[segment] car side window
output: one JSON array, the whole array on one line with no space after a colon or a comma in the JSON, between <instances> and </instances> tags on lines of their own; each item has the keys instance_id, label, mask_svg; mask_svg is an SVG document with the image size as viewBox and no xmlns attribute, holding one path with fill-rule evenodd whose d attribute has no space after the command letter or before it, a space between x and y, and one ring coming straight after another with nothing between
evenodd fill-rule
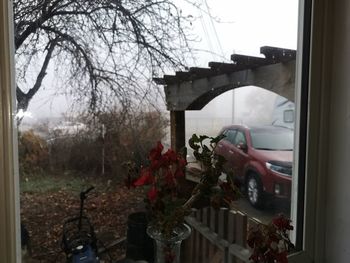
<instances>
[{"instance_id":1,"label":"car side window","mask_svg":"<svg viewBox=\"0 0 350 263\"><path fill-rule=\"evenodd\" d=\"M246 144L246 139L244 133L242 131L238 131L237 130L236 135L234 139L234 145L239 145L237 144L242 143Z\"/></svg>"},{"instance_id":2,"label":"car side window","mask_svg":"<svg viewBox=\"0 0 350 263\"><path fill-rule=\"evenodd\" d=\"M229 129L225 131L224 134L226 137L224 139L233 144L234 144L234 139L237 131L235 130L233 130Z\"/></svg>"}]
</instances>

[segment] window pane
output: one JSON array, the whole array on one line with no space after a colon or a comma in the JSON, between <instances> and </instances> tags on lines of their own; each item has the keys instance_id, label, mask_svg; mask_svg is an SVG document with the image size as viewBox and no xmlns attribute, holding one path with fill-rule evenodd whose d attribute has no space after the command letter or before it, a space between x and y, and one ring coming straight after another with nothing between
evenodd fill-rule
<instances>
[{"instance_id":1,"label":"window pane","mask_svg":"<svg viewBox=\"0 0 350 263\"><path fill-rule=\"evenodd\" d=\"M152 162L153 150L159 140L164 145L163 154L171 146L180 152L182 146L187 146L187 174L179 184L182 200L186 200L199 181L204 165L197 161L189 144L192 134L215 137L225 130L221 153L214 151L213 158L222 155L226 160L225 168L219 179L225 182L234 182L242 197L227 205L247 215L250 219L266 224L280 211L290 218L290 200L292 180L297 180L297 175L292 174L294 125L294 89L297 19L297 2L293 0L283 1L263 1L259 0L239 1L224 0L219 6L214 0L196 1L199 5L192 5L185 1L161 1L154 5L148 0L126 2L125 7L109 10L107 5L101 9L98 2L84 6L58 3L47 9L57 11L26 39L27 26L42 16L46 19L45 8L36 2L25 4L18 0L14 6L16 33L17 101L17 115L19 126L19 160L21 196L22 241L30 240L32 252L29 256L46 263L54 257L56 262L63 262L71 255L72 245L77 250L75 233L66 222L71 217L80 234L82 225L91 245L89 249L95 253L103 247L112 246L111 255L114 260L131 257L123 243L133 222L128 216L144 210L150 205L150 190L157 187L155 179L145 188L128 189L125 184L132 185ZM76 220L82 211L90 220ZM137 23L129 22L130 14L136 14ZM213 204L210 200L204 200L199 208ZM70 14L74 8L83 8L78 14ZM147 219L143 218L143 231L147 225ZM67 242L61 250L62 239ZM130 30L130 26L137 26L136 30ZM142 239L148 238L144 230ZM80 210L82 199L85 208ZM114 245L120 240L120 247Z\"/></svg>"},{"instance_id":2,"label":"window pane","mask_svg":"<svg viewBox=\"0 0 350 263\"><path fill-rule=\"evenodd\" d=\"M294 111L292 110L285 110L284 113L284 121L288 123L293 123L294 121Z\"/></svg>"},{"instance_id":3,"label":"window pane","mask_svg":"<svg viewBox=\"0 0 350 263\"><path fill-rule=\"evenodd\" d=\"M259 129L251 129L250 133L252 141L252 145L255 149L268 150L284 150L293 151L293 141L294 135L292 130L286 129L282 129L274 128L273 130Z\"/></svg>"},{"instance_id":4,"label":"window pane","mask_svg":"<svg viewBox=\"0 0 350 263\"><path fill-rule=\"evenodd\" d=\"M239 131L237 131L237 135L236 133L234 144L236 145L240 143L244 143L245 145L246 141L245 136L243 132Z\"/></svg>"},{"instance_id":5,"label":"window pane","mask_svg":"<svg viewBox=\"0 0 350 263\"><path fill-rule=\"evenodd\" d=\"M224 133L226 137L225 136L225 140L227 140L231 143L234 144L234 139L237 131L235 130L228 130Z\"/></svg>"}]
</instances>

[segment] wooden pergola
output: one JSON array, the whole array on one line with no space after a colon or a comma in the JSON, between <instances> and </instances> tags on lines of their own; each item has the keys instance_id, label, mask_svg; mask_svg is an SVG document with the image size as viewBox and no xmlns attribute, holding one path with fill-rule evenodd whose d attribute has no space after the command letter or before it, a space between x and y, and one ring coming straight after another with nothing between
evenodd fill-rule
<instances>
[{"instance_id":1,"label":"wooden pergola","mask_svg":"<svg viewBox=\"0 0 350 263\"><path fill-rule=\"evenodd\" d=\"M164 86L167 108L170 112L171 132L171 148L178 150L185 146L185 110L200 110L213 99L226 91L245 86L257 86L276 93L294 102L295 66L296 51L294 50L265 46L260 48L260 52L265 57L255 57L237 54L231 55L232 63L209 62L209 68L202 68L194 67L185 72L181 71L173 75L164 75L163 78L155 78L154 81L158 84Z\"/></svg>"}]
</instances>

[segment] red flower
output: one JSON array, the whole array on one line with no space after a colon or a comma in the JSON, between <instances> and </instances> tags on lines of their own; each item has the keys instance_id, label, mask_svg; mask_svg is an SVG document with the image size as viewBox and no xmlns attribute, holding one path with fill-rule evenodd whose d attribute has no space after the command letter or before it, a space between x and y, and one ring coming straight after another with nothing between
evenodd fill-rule
<instances>
[{"instance_id":1,"label":"red flower","mask_svg":"<svg viewBox=\"0 0 350 263\"><path fill-rule=\"evenodd\" d=\"M164 160L162 159L155 159L151 161L150 168L153 171L155 171L159 169L163 164Z\"/></svg>"},{"instance_id":2,"label":"red flower","mask_svg":"<svg viewBox=\"0 0 350 263\"><path fill-rule=\"evenodd\" d=\"M146 168L141 170L141 175L135 182L134 180L133 186L140 186L148 184L152 184L154 182L154 178L150 170Z\"/></svg>"},{"instance_id":3,"label":"red flower","mask_svg":"<svg viewBox=\"0 0 350 263\"><path fill-rule=\"evenodd\" d=\"M155 160L159 160L161 158L161 154L163 150L164 147L163 146L159 140L156 147L152 149L151 150L149 154L149 159L152 163Z\"/></svg>"},{"instance_id":4,"label":"red flower","mask_svg":"<svg viewBox=\"0 0 350 263\"><path fill-rule=\"evenodd\" d=\"M287 218L282 214L280 214L272 220L272 224L278 229L284 231L289 230L293 230L293 226L291 224L290 226L291 220Z\"/></svg>"},{"instance_id":5,"label":"red flower","mask_svg":"<svg viewBox=\"0 0 350 263\"><path fill-rule=\"evenodd\" d=\"M175 163L177 161L177 157L178 157L175 151L171 149L167 149L169 150L163 155L170 161L168 162Z\"/></svg>"},{"instance_id":6,"label":"red flower","mask_svg":"<svg viewBox=\"0 0 350 263\"><path fill-rule=\"evenodd\" d=\"M176 177L174 178L184 177L185 175L183 169L184 168L180 168L178 167L175 172L174 176Z\"/></svg>"},{"instance_id":7,"label":"red flower","mask_svg":"<svg viewBox=\"0 0 350 263\"><path fill-rule=\"evenodd\" d=\"M179 167L183 169L187 164L186 158L185 160L182 156L178 155L177 158L177 162Z\"/></svg>"},{"instance_id":8,"label":"red flower","mask_svg":"<svg viewBox=\"0 0 350 263\"><path fill-rule=\"evenodd\" d=\"M169 168L167 170L166 168L165 177L165 181L167 185L171 187L174 186L175 186L175 180L174 176Z\"/></svg>"},{"instance_id":9,"label":"red flower","mask_svg":"<svg viewBox=\"0 0 350 263\"><path fill-rule=\"evenodd\" d=\"M149 191L148 193L148 197L151 202L154 202L156 199L158 195L158 189L157 191L156 187L153 186Z\"/></svg>"}]
</instances>

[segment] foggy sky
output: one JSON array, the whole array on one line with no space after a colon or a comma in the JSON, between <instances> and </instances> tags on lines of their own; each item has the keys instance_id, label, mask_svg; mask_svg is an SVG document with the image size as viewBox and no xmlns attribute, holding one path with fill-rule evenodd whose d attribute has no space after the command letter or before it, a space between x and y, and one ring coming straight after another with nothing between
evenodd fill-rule
<instances>
[{"instance_id":1,"label":"foggy sky","mask_svg":"<svg viewBox=\"0 0 350 263\"><path fill-rule=\"evenodd\" d=\"M294 49L296 48L297 40L297 22L298 0L207 0L210 14L217 19L211 21L207 13L209 12L204 7L202 11L184 8L184 12L201 18L196 21L194 25L195 31L201 41L193 48L197 49L206 50L206 52L194 52L198 59L189 67L196 66L206 67L209 61L228 61L231 54L236 53L259 56L259 48L266 45ZM51 70L44 80L44 89L37 94L31 102L28 110L33 119L38 119L42 117L56 117L65 112L71 103L69 97L56 91L59 84L53 75ZM210 103L198 116L216 117L232 119L232 92L227 92ZM254 89L249 89L239 88L236 93L236 104L234 108L237 122L244 116L246 120L250 118L254 112L254 109L249 108L249 102L257 96L249 93ZM194 116L192 112L186 116ZM221 23L216 22L220 19Z\"/></svg>"}]
</instances>

